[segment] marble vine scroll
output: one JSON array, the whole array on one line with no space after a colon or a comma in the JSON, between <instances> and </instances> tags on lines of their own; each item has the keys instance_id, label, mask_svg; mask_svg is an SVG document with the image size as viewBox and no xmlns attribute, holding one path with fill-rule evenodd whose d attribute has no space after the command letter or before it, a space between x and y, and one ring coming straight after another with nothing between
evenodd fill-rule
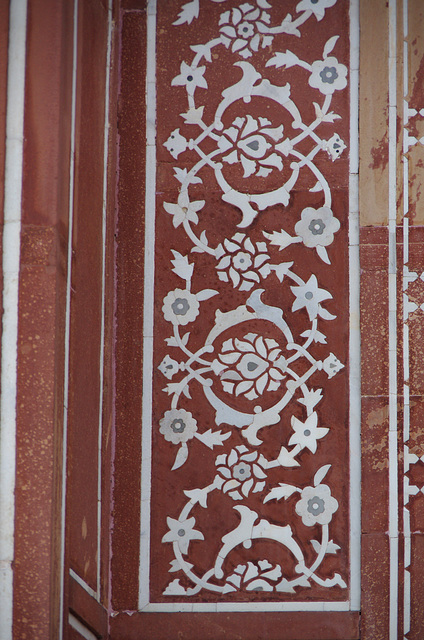
<instances>
[{"instance_id":1,"label":"marble vine scroll","mask_svg":"<svg viewBox=\"0 0 424 640\"><path fill-rule=\"evenodd\" d=\"M349 587L349 479L348 316L349 312L348 245L349 35L348 3L337 0L266 1L195 0L157 3L157 139L154 339L151 495L150 600L161 603L271 603L348 601Z\"/></svg>"}]
</instances>

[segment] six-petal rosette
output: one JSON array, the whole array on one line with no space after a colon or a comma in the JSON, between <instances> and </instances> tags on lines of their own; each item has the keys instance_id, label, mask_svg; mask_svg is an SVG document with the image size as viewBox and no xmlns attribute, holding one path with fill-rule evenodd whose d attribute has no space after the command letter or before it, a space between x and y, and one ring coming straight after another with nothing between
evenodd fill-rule
<instances>
[{"instance_id":1,"label":"six-petal rosette","mask_svg":"<svg viewBox=\"0 0 424 640\"><path fill-rule=\"evenodd\" d=\"M249 495L250 492L255 493L261 492L264 488L267 475L265 471L269 462L257 451L250 451L243 445L239 445L230 451L228 455L222 454L217 457L215 462L218 473L224 481L222 485L222 491L230 496L234 500L241 500Z\"/></svg>"},{"instance_id":2,"label":"six-petal rosette","mask_svg":"<svg viewBox=\"0 0 424 640\"><path fill-rule=\"evenodd\" d=\"M248 333L241 339L231 338L223 343L221 351L212 364L214 372L219 376L224 390L228 393L237 396L242 395L249 400L254 400L267 391L274 391L278 389L284 377L287 364L286 358L282 354L282 350L280 346L274 339L261 336L254 333Z\"/></svg>"}]
</instances>

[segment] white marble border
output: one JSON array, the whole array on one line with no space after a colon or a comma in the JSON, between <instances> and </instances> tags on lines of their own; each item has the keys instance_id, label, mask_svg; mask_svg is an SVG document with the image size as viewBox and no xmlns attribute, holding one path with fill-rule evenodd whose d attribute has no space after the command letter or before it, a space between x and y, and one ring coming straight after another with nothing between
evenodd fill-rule
<instances>
[{"instance_id":1,"label":"white marble border","mask_svg":"<svg viewBox=\"0 0 424 640\"><path fill-rule=\"evenodd\" d=\"M397 387L397 300L396 279L397 263L396 252L397 186L396 182L397 172L397 25L397 0L389 0L389 31L388 35L389 91L389 124L388 167L389 175L388 196L389 200L388 223L388 243L389 253L388 276L389 318L389 449L389 541L390 547L389 640L396 640L398 636L398 557L399 553L398 526L398 455L397 404L398 400Z\"/></svg>"},{"instance_id":2,"label":"white marble border","mask_svg":"<svg viewBox=\"0 0 424 640\"><path fill-rule=\"evenodd\" d=\"M349 177L349 303L350 313L349 358L350 375L349 382L350 421L349 425L350 469L350 565L351 571L350 594L351 610L359 611L361 594L360 570L361 538L361 405L360 314L360 275L359 252L359 44L359 0L350 0L350 154Z\"/></svg>"},{"instance_id":3,"label":"white marble border","mask_svg":"<svg viewBox=\"0 0 424 640\"><path fill-rule=\"evenodd\" d=\"M146 612L214 611L360 611L360 502L361 480L360 411L360 338L359 315L359 202L358 184L359 156L358 150L359 118L359 0L350 0L350 70L351 74L350 101L350 153L349 186L349 293L350 314L349 337L350 377L350 429L349 433L350 457L350 559L351 579L350 600L346 602L311 602L221 603L202 604L188 603L150 603L149 593L150 575L150 531L152 392L154 269L155 231L156 153L156 0L148 0L147 15L146 137L145 255L144 302L143 366L142 453L139 588L138 610Z\"/></svg>"},{"instance_id":4,"label":"white marble border","mask_svg":"<svg viewBox=\"0 0 424 640\"><path fill-rule=\"evenodd\" d=\"M70 334L71 298L72 252L74 197L75 155L76 96L77 64L78 16L78 0L74 0L73 23L72 22L73 35L72 86L71 111L70 150L69 183L68 220L67 280L66 287L65 335L64 340L65 345L64 354L64 387L62 441L62 473L61 496L61 538L60 561L60 594L59 617L59 640L63 639L64 614L65 556L66 495L67 483L67 446L68 424L69 380Z\"/></svg>"},{"instance_id":5,"label":"white marble border","mask_svg":"<svg viewBox=\"0 0 424 640\"><path fill-rule=\"evenodd\" d=\"M0 439L0 636L2 640L11 640L13 631L13 583L15 492L17 361L18 306L20 257L23 143L27 18L27 0L11 0L9 8L9 35L8 58L5 157L3 247L3 290L2 294L3 308L1 354Z\"/></svg>"}]
</instances>

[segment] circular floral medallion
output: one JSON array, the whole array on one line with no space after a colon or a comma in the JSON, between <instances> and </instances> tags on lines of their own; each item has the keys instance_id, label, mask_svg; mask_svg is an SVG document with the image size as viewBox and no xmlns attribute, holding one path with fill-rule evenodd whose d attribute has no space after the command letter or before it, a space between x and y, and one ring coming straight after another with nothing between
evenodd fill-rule
<instances>
[{"instance_id":1,"label":"circular floral medallion","mask_svg":"<svg viewBox=\"0 0 424 640\"><path fill-rule=\"evenodd\" d=\"M219 375L224 391L238 396L243 395L249 400L254 400L265 391L274 391L278 389L283 378L286 367L286 361L277 342L270 338L264 338L254 333L249 333L244 336L242 340L236 338L227 340L223 343L221 352L212 365L215 372Z\"/></svg>"},{"instance_id":2,"label":"circular floral medallion","mask_svg":"<svg viewBox=\"0 0 424 640\"><path fill-rule=\"evenodd\" d=\"M236 52L242 57L246 59L252 56L252 52L258 51L259 47L266 47L272 43L273 36L269 35L264 35L268 30L266 25L270 22L270 15L249 3L244 3L239 6L223 13L220 18L220 34L222 43L227 47L231 47L232 52Z\"/></svg>"},{"instance_id":3,"label":"circular floral medallion","mask_svg":"<svg viewBox=\"0 0 424 640\"><path fill-rule=\"evenodd\" d=\"M165 412L164 417L159 422L160 426L159 430L166 440L174 444L178 444L186 442L194 437L194 435L197 430L197 422L193 417L191 413L183 409L172 409Z\"/></svg>"},{"instance_id":4,"label":"circular floral medallion","mask_svg":"<svg viewBox=\"0 0 424 640\"><path fill-rule=\"evenodd\" d=\"M254 493L262 491L265 485L266 474L264 470L267 466L267 460L260 454L256 451L250 452L244 445L240 445L231 450L228 455L222 454L217 457L215 463L219 474L225 481L222 487L223 492L229 494L232 499L237 500L241 500L243 496L247 497L251 491Z\"/></svg>"},{"instance_id":5,"label":"circular floral medallion","mask_svg":"<svg viewBox=\"0 0 424 640\"><path fill-rule=\"evenodd\" d=\"M253 243L245 234L237 233L230 240L225 239L222 246L220 244L216 250L216 256L220 259L216 267L219 279L224 282L232 282L233 286L238 288L242 291L249 291L254 285L260 281L259 273L263 278L270 274L270 270L268 264L269 256L266 250L266 243L262 242Z\"/></svg>"},{"instance_id":6,"label":"circular floral medallion","mask_svg":"<svg viewBox=\"0 0 424 640\"><path fill-rule=\"evenodd\" d=\"M325 95L329 95L334 93L334 91L344 89L347 85L347 67L337 61L336 57L328 57L324 60L316 61L311 64L312 72L309 81L309 85L314 88L316 88Z\"/></svg>"},{"instance_id":7,"label":"circular floral medallion","mask_svg":"<svg viewBox=\"0 0 424 640\"><path fill-rule=\"evenodd\" d=\"M329 524L332 519L333 514L338 510L338 502L331 494L330 488L326 485L319 485L316 487L307 487L302 490L301 498L296 505L296 512L302 519L304 526L313 526L317 524L324 525Z\"/></svg>"},{"instance_id":8,"label":"circular floral medallion","mask_svg":"<svg viewBox=\"0 0 424 640\"><path fill-rule=\"evenodd\" d=\"M340 229L340 223L338 219L334 217L333 213L329 207L322 207L315 209L311 207L307 207L302 212L300 221L295 224L295 231L302 240L305 246L309 248L314 248L318 246L328 246L333 242L335 233Z\"/></svg>"},{"instance_id":9,"label":"circular floral medallion","mask_svg":"<svg viewBox=\"0 0 424 640\"><path fill-rule=\"evenodd\" d=\"M165 319L171 322L175 325L185 325L195 320L199 313L199 303L195 295L186 290L176 289L167 294L163 301L163 305L162 309Z\"/></svg>"}]
</instances>

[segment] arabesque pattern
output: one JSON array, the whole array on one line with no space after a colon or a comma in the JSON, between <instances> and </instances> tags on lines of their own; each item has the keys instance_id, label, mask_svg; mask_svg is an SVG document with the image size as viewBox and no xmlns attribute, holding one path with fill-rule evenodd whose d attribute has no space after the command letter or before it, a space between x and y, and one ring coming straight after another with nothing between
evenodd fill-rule
<instances>
[{"instance_id":1,"label":"arabesque pattern","mask_svg":"<svg viewBox=\"0 0 424 640\"><path fill-rule=\"evenodd\" d=\"M178 3L159 5L159 25L166 25L175 52L160 83L175 69L158 101L159 188L157 209L155 350L152 490L153 554L161 568L170 561L168 579L152 568L151 592L158 601L271 600L348 600L348 443L347 342L348 292L347 223L348 57L348 18L344 4L335 0L304 0L297 2L193 0L182 6ZM159 39L158 72L169 52ZM308 36L312 30L315 36L312 48Z\"/></svg>"}]
</instances>

